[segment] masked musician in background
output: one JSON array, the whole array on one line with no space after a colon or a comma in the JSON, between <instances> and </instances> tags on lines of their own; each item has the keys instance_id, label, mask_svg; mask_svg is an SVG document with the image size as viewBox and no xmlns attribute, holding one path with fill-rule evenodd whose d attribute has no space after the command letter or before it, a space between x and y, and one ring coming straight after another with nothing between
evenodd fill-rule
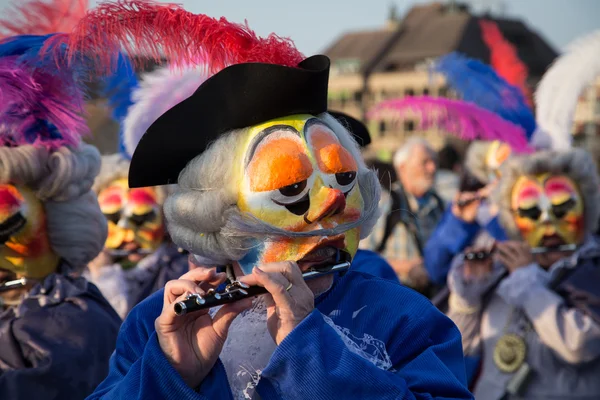
<instances>
[{"instance_id":1,"label":"masked musician in background","mask_svg":"<svg viewBox=\"0 0 600 400\"><path fill-rule=\"evenodd\" d=\"M455 200L447 210L425 245L424 258L424 265L432 282L438 285L445 285L449 269L454 257L468 247L490 245L495 240L501 241L506 240L506 236L497 216L497 206L490 201L489 196L500 180L499 169L509 156L512 149L505 143L497 141L477 141L471 143L466 155L465 166L460 180L459 191L456 196Z\"/></svg>"},{"instance_id":2,"label":"masked musician in background","mask_svg":"<svg viewBox=\"0 0 600 400\"><path fill-rule=\"evenodd\" d=\"M102 4L85 18L75 32L63 39L92 55L105 53L132 38L136 53L143 49L152 58L159 42L175 65L204 61L198 68L206 74L194 93L165 112L147 130L133 154L128 180L131 188L178 183L176 191L168 196L163 207L172 241L191 252L205 267L195 268L136 306L124 321L109 375L90 398L199 399L234 398L290 399L361 398L440 398L469 399L459 336L457 328L424 298L394 282L351 270L342 276L326 271L353 259L360 237L368 234L378 216L379 185L374 172L366 168L352 134L327 112L329 60L326 56L303 57L289 41L272 35L267 39L258 38L245 26L190 13L174 5L138 2ZM217 288L228 278L231 288L265 288L266 295L177 315L174 306L187 299L198 305L217 299L213 287L226 298L227 289ZM324 274L307 282L302 273Z\"/></svg>"},{"instance_id":3,"label":"masked musician in background","mask_svg":"<svg viewBox=\"0 0 600 400\"><path fill-rule=\"evenodd\" d=\"M600 271L600 241L592 234L596 228L600 204L599 181L594 162L585 150L543 151L524 157L509 159L502 168L502 176L496 200L501 223L512 240L496 244L493 256L487 256L485 248L467 249L468 260L457 259L450 272L448 282L451 291L449 315L461 329L466 356L480 355L482 359L481 372L475 388L476 399L545 399L549 398L572 399L595 398L600 396L600 382L597 378L600 368L600 311L598 307Z\"/></svg>"},{"instance_id":4,"label":"masked musician in background","mask_svg":"<svg viewBox=\"0 0 600 400\"><path fill-rule=\"evenodd\" d=\"M84 93L78 82L78 66L57 72L53 61L49 66L35 56L36 50L47 42L47 36L23 36L4 39L0 44L0 69L11 72L0 76L0 282L0 397L7 399L82 399L89 395L107 374L109 358L114 349L121 320L95 286L76 276L101 250L107 234L106 223L91 187L100 167L100 155L95 148L81 142L81 136L87 129L83 115Z\"/></svg>"},{"instance_id":5,"label":"masked musician in background","mask_svg":"<svg viewBox=\"0 0 600 400\"><path fill-rule=\"evenodd\" d=\"M188 255L172 242L166 230L162 206L170 187L129 188L128 175L131 157L139 140L151 124L163 113L184 99L183 93L191 94L190 88L203 74L189 70L182 76L168 66L147 74L138 82L126 58L122 56L119 60L121 73L109 78L106 91L109 96L109 103L113 108L113 118L121 124L120 152L102 157L102 167L93 187L98 196L100 207L108 222L108 235L104 249L98 257L89 264L85 276L99 288L122 318L138 303L165 285L170 280L175 279L188 271ZM118 84L111 85L116 79ZM175 88L174 84L182 85Z\"/></svg>"}]
</instances>

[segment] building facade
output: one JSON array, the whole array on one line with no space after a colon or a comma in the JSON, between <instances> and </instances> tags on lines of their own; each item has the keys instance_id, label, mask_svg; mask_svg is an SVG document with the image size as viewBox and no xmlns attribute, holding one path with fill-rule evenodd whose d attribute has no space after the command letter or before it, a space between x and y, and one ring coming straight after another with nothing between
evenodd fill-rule
<instances>
[{"instance_id":1,"label":"building facade","mask_svg":"<svg viewBox=\"0 0 600 400\"><path fill-rule=\"evenodd\" d=\"M437 57L456 51L487 63L490 61L490 52L483 40L479 23L482 19L494 21L506 39L514 45L520 58L529 69L529 85L535 85L557 54L539 35L530 29L522 21L496 18L488 15L474 16L467 6L451 2L415 6L402 18L398 18L393 10L385 26L381 30L366 32L354 32L344 35L329 46L325 52L332 60L329 103L331 109L343 111L368 123L373 140L365 156L386 160L407 137L418 134L427 138L436 146L441 146L446 140L444 134L434 129L426 132L416 130L416 121L410 118L394 123L385 116L378 120L369 119L368 110L382 100L399 97L424 95L448 97L456 96L448 89L443 77L431 71L431 65Z\"/></svg>"}]
</instances>

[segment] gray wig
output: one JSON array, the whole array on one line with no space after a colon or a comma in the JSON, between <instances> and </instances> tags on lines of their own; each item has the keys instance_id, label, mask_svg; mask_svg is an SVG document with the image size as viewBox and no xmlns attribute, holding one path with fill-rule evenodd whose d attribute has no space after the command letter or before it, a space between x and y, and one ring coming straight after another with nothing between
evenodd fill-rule
<instances>
[{"instance_id":1,"label":"gray wig","mask_svg":"<svg viewBox=\"0 0 600 400\"><path fill-rule=\"evenodd\" d=\"M239 189L236 185L237 170L241 162L236 156L242 152L240 148L247 133L246 129L232 131L219 138L205 152L193 159L179 175L178 186L174 194L167 197L164 207L170 235L177 245L190 251L206 263L220 265L239 260L259 241L277 240L283 237L306 237L335 235L360 226L362 239L369 235L379 216L380 185L375 172L367 168L361 156L359 147L347 130L337 120L327 113L317 116L333 130L342 145L353 155L358 165L357 178L364 204L364 209L361 218L355 222L342 224L332 229L323 229L307 232L290 232L265 223L250 215L241 213L237 205Z\"/></svg>"},{"instance_id":2,"label":"gray wig","mask_svg":"<svg viewBox=\"0 0 600 400\"><path fill-rule=\"evenodd\" d=\"M0 183L23 185L34 191L38 199L42 201L46 213L49 241L54 252L68 263L70 268L77 270L84 268L87 263L97 256L102 249L107 235L107 226L105 218L101 212L95 195L90 190L100 167L100 154L95 147L82 143L78 148L61 147L53 151L46 148L29 145L14 147L0 147Z\"/></svg>"},{"instance_id":3,"label":"gray wig","mask_svg":"<svg viewBox=\"0 0 600 400\"><path fill-rule=\"evenodd\" d=\"M567 151L541 151L530 155L510 157L501 167L502 175L498 189L495 194L495 198L500 210L500 220L508 235L515 239L520 238L520 234L514 222L514 218L511 209L511 200L513 187L520 176L527 175L531 176L548 173L554 175L565 175L576 183L581 193L584 205L585 219L585 232L590 233L596 231L600 214L600 182L595 164L590 154L582 149L571 149Z\"/></svg>"}]
</instances>

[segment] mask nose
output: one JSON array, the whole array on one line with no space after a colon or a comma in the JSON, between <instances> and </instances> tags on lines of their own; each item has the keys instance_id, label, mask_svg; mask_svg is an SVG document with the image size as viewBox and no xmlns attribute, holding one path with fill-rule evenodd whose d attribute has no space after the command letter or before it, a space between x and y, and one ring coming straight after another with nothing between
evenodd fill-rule
<instances>
[{"instance_id":1,"label":"mask nose","mask_svg":"<svg viewBox=\"0 0 600 400\"><path fill-rule=\"evenodd\" d=\"M341 213L346 209L346 199L344 195L340 190L327 187L323 185L321 179L317 179L310 193L310 202L311 206L304 218L306 222L310 224Z\"/></svg>"}]
</instances>

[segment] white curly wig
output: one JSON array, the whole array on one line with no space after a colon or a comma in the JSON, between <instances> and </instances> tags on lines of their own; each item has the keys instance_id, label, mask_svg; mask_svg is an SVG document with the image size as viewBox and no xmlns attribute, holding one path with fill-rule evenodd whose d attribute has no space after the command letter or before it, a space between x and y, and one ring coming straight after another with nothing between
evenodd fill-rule
<instances>
[{"instance_id":1,"label":"white curly wig","mask_svg":"<svg viewBox=\"0 0 600 400\"><path fill-rule=\"evenodd\" d=\"M515 239L521 238L520 234L515 224L511 206L512 190L518 178L524 175L536 175L548 173L554 175L565 175L576 183L583 198L585 218L585 229L586 233L596 232L600 215L600 182L596 166L590 154L582 149L573 149L566 151L542 151L524 156L513 156L501 166L502 176L498 189L495 194L495 200L500 209L499 216L502 224L508 235Z\"/></svg>"},{"instance_id":2,"label":"white curly wig","mask_svg":"<svg viewBox=\"0 0 600 400\"><path fill-rule=\"evenodd\" d=\"M259 241L276 240L285 237L331 236L361 226L361 238L368 236L379 216L380 185L375 172L366 167L360 153L359 147L350 134L337 120L327 113L317 116L331 128L341 143L356 159L358 165L357 178L364 204L363 216L358 221L340 225L335 228L308 232L290 232L265 223L248 214L242 214L237 206L239 195L239 189L236 185L236 170L241 162L236 156L242 152L238 150L247 134L246 129L232 131L216 140L206 151L189 162L185 169L180 173L176 192L168 197L164 206L169 232L174 242L196 255L205 263L220 265L239 260Z\"/></svg>"},{"instance_id":3,"label":"white curly wig","mask_svg":"<svg viewBox=\"0 0 600 400\"><path fill-rule=\"evenodd\" d=\"M50 245L55 253L69 264L66 268L83 269L87 263L97 256L102 249L107 235L107 226L105 218L101 212L95 195L91 190L94 180L100 169L100 154L95 147L83 143L78 148L62 147L52 151L46 148L29 145L14 147L0 147L0 182L28 186L42 202L46 212Z\"/></svg>"}]
</instances>

